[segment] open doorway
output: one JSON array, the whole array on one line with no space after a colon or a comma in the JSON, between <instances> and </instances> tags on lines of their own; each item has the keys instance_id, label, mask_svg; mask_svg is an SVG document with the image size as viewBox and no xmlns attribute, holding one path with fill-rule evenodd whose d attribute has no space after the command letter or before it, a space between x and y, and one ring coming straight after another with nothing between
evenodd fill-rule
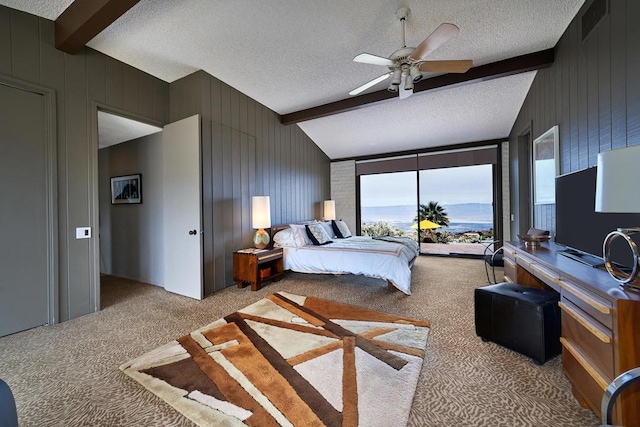
<instances>
[{"instance_id":1,"label":"open doorway","mask_svg":"<svg viewBox=\"0 0 640 427\"><path fill-rule=\"evenodd\" d=\"M98 224L98 238L94 239L93 262L97 292L96 310L100 308L101 278L105 275L134 280L163 287L167 291L197 299L203 299L202 266L203 240L202 219L201 130L200 115L194 115L163 126L145 123L97 108L96 113L96 171L94 224Z\"/></svg>"},{"instance_id":2,"label":"open doorway","mask_svg":"<svg viewBox=\"0 0 640 427\"><path fill-rule=\"evenodd\" d=\"M98 219L100 290L105 283L113 283L113 277L130 279L163 287L163 264L162 169L162 127L135 120L98 109L97 116L98 141ZM101 298L101 309L114 300Z\"/></svg>"}]
</instances>

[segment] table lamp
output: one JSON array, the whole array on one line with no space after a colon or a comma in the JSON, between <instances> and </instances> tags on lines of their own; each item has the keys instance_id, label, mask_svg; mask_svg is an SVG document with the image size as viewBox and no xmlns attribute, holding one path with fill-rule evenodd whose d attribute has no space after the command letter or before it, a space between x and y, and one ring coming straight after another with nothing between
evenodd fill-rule
<instances>
[{"instance_id":1,"label":"table lamp","mask_svg":"<svg viewBox=\"0 0 640 427\"><path fill-rule=\"evenodd\" d=\"M327 221L334 220L336 219L335 210L335 201L333 200L325 200L324 203L324 220Z\"/></svg>"},{"instance_id":2,"label":"table lamp","mask_svg":"<svg viewBox=\"0 0 640 427\"><path fill-rule=\"evenodd\" d=\"M269 234L263 229L271 227L270 210L270 201L269 196L252 196L252 228L257 229L257 230L253 237L253 241L256 248L261 249L266 248L270 241Z\"/></svg>"},{"instance_id":3,"label":"table lamp","mask_svg":"<svg viewBox=\"0 0 640 427\"><path fill-rule=\"evenodd\" d=\"M640 199L637 190L640 179L640 145L599 153L597 159L597 167L595 211L605 213L640 213ZM638 248L636 244L629 236L640 231L640 227L620 228L608 234L603 244L603 256L606 268L610 275L623 286L629 286L635 288L640 288L640 284L634 282L638 276L639 258ZM617 238L623 238L630 248L633 254L633 266L630 275L622 271L610 260L611 243Z\"/></svg>"}]
</instances>

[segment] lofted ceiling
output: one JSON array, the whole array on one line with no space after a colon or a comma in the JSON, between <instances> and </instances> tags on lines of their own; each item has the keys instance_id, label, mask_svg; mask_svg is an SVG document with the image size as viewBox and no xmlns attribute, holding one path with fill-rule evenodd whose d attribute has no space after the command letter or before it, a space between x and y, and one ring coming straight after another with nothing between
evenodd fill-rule
<instances>
[{"instance_id":1,"label":"lofted ceiling","mask_svg":"<svg viewBox=\"0 0 640 427\"><path fill-rule=\"evenodd\" d=\"M170 83L200 69L214 76L282 115L348 98L348 92L385 72L385 67L352 62L354 55L365 52L386 57L401 47L400 23L394 15L397 9L405 5L412 10L406 24L407 46L416 46L442 22L452 22L460 28L460 34L437 49L427 59L471 59L478 66L554 47L585 0L329 0L325 1L245 0L230 1L208 0L142 0L90 42L89 46ZM395 98L355 110L298 123L301 127L331 159L346 158L448 145L506 137L509 133L535 75L529 72L459 87L417 93L406 99ZM68 0L0 0L1 4L55 20L72 1ZM371 87L367 92L385 90L387 82Z\"/></svg>"}]
</instances>

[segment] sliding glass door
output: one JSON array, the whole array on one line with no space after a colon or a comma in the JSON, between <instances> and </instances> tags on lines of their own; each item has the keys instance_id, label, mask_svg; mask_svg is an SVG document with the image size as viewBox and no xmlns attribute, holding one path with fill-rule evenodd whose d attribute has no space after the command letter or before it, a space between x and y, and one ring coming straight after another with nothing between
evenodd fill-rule
<instances>
[{"instance_id":1,"label":"sliding glass door","mask_svg":"<svg viewBox=\"0 0 640 427\"><path fill-rule=\"evenodd\" d=\"M360 176L360 204L361 234L371 236L410 236L417 240L417 231L412 227L417 210L417 171L404 172L382 173Z\"/></svg>"},{"instance_id":2,"label":"sliding glass door","mask_svg":"<svg viewBox=\"0 0 640 427\"><path fill-rule=\"evenodd\" d=\"M494 239L494 205L493 164L479 165L428 169L419 171L420 202L419 209L421 220L428 220L424 224L424 233L421 240L421 252L429 254L483 255L486 244Z\"/></svg>"},{"instance_id":3,"label":"sliding glass door","mask_svg":"<svg viewBox=\"0 0 640 427\"><path fill-rule=\"evenodd\" d=\"M444 255L482 255L490 242L501 238L501 223L495 223L501 211L501 199L496 199L496 194L501 194L500 179L499 152L496 144L478 147L423 153L390 158L361 161L356 163L356 172L359 184L360 234L372 236L390 235L395 236L409 236L419 241L422 253Z\"/></svg>"}]
</instances>

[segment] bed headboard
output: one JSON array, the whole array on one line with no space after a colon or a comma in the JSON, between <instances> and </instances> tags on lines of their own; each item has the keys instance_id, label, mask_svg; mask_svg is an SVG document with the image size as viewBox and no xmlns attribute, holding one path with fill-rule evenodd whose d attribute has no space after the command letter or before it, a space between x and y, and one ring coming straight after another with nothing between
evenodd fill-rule
<instances>
[{"instance_id":1,"label":"bed headboard","mask_svg":"<svg viewBox=\"0 0 640 427\"><path fill-rule=\"evenodd\" d=\"M290 225L288 224L284 224L280 225L276 225L271 227L270 234L271 242L273 242L273 236L278 232L285 229L290 228Z\"/></svg>"},{"instance_id":2,"label":"bed headboard","mask_svg":"<svg viewBox=\"0 0 640 427\"><path fill-rule=\"evenodd\" d=\"M270 237L271 239L269 244L269 248L272 248L274 242L273 238L276 233L282 230L290 228L290 224L279 224L281 225L276 225L271 227L270 232ZM315 220L310 220L306 221L294 222L294 224L300 224L302 225L311 223L317 221Z\"/></svg>"}]
</instances>

